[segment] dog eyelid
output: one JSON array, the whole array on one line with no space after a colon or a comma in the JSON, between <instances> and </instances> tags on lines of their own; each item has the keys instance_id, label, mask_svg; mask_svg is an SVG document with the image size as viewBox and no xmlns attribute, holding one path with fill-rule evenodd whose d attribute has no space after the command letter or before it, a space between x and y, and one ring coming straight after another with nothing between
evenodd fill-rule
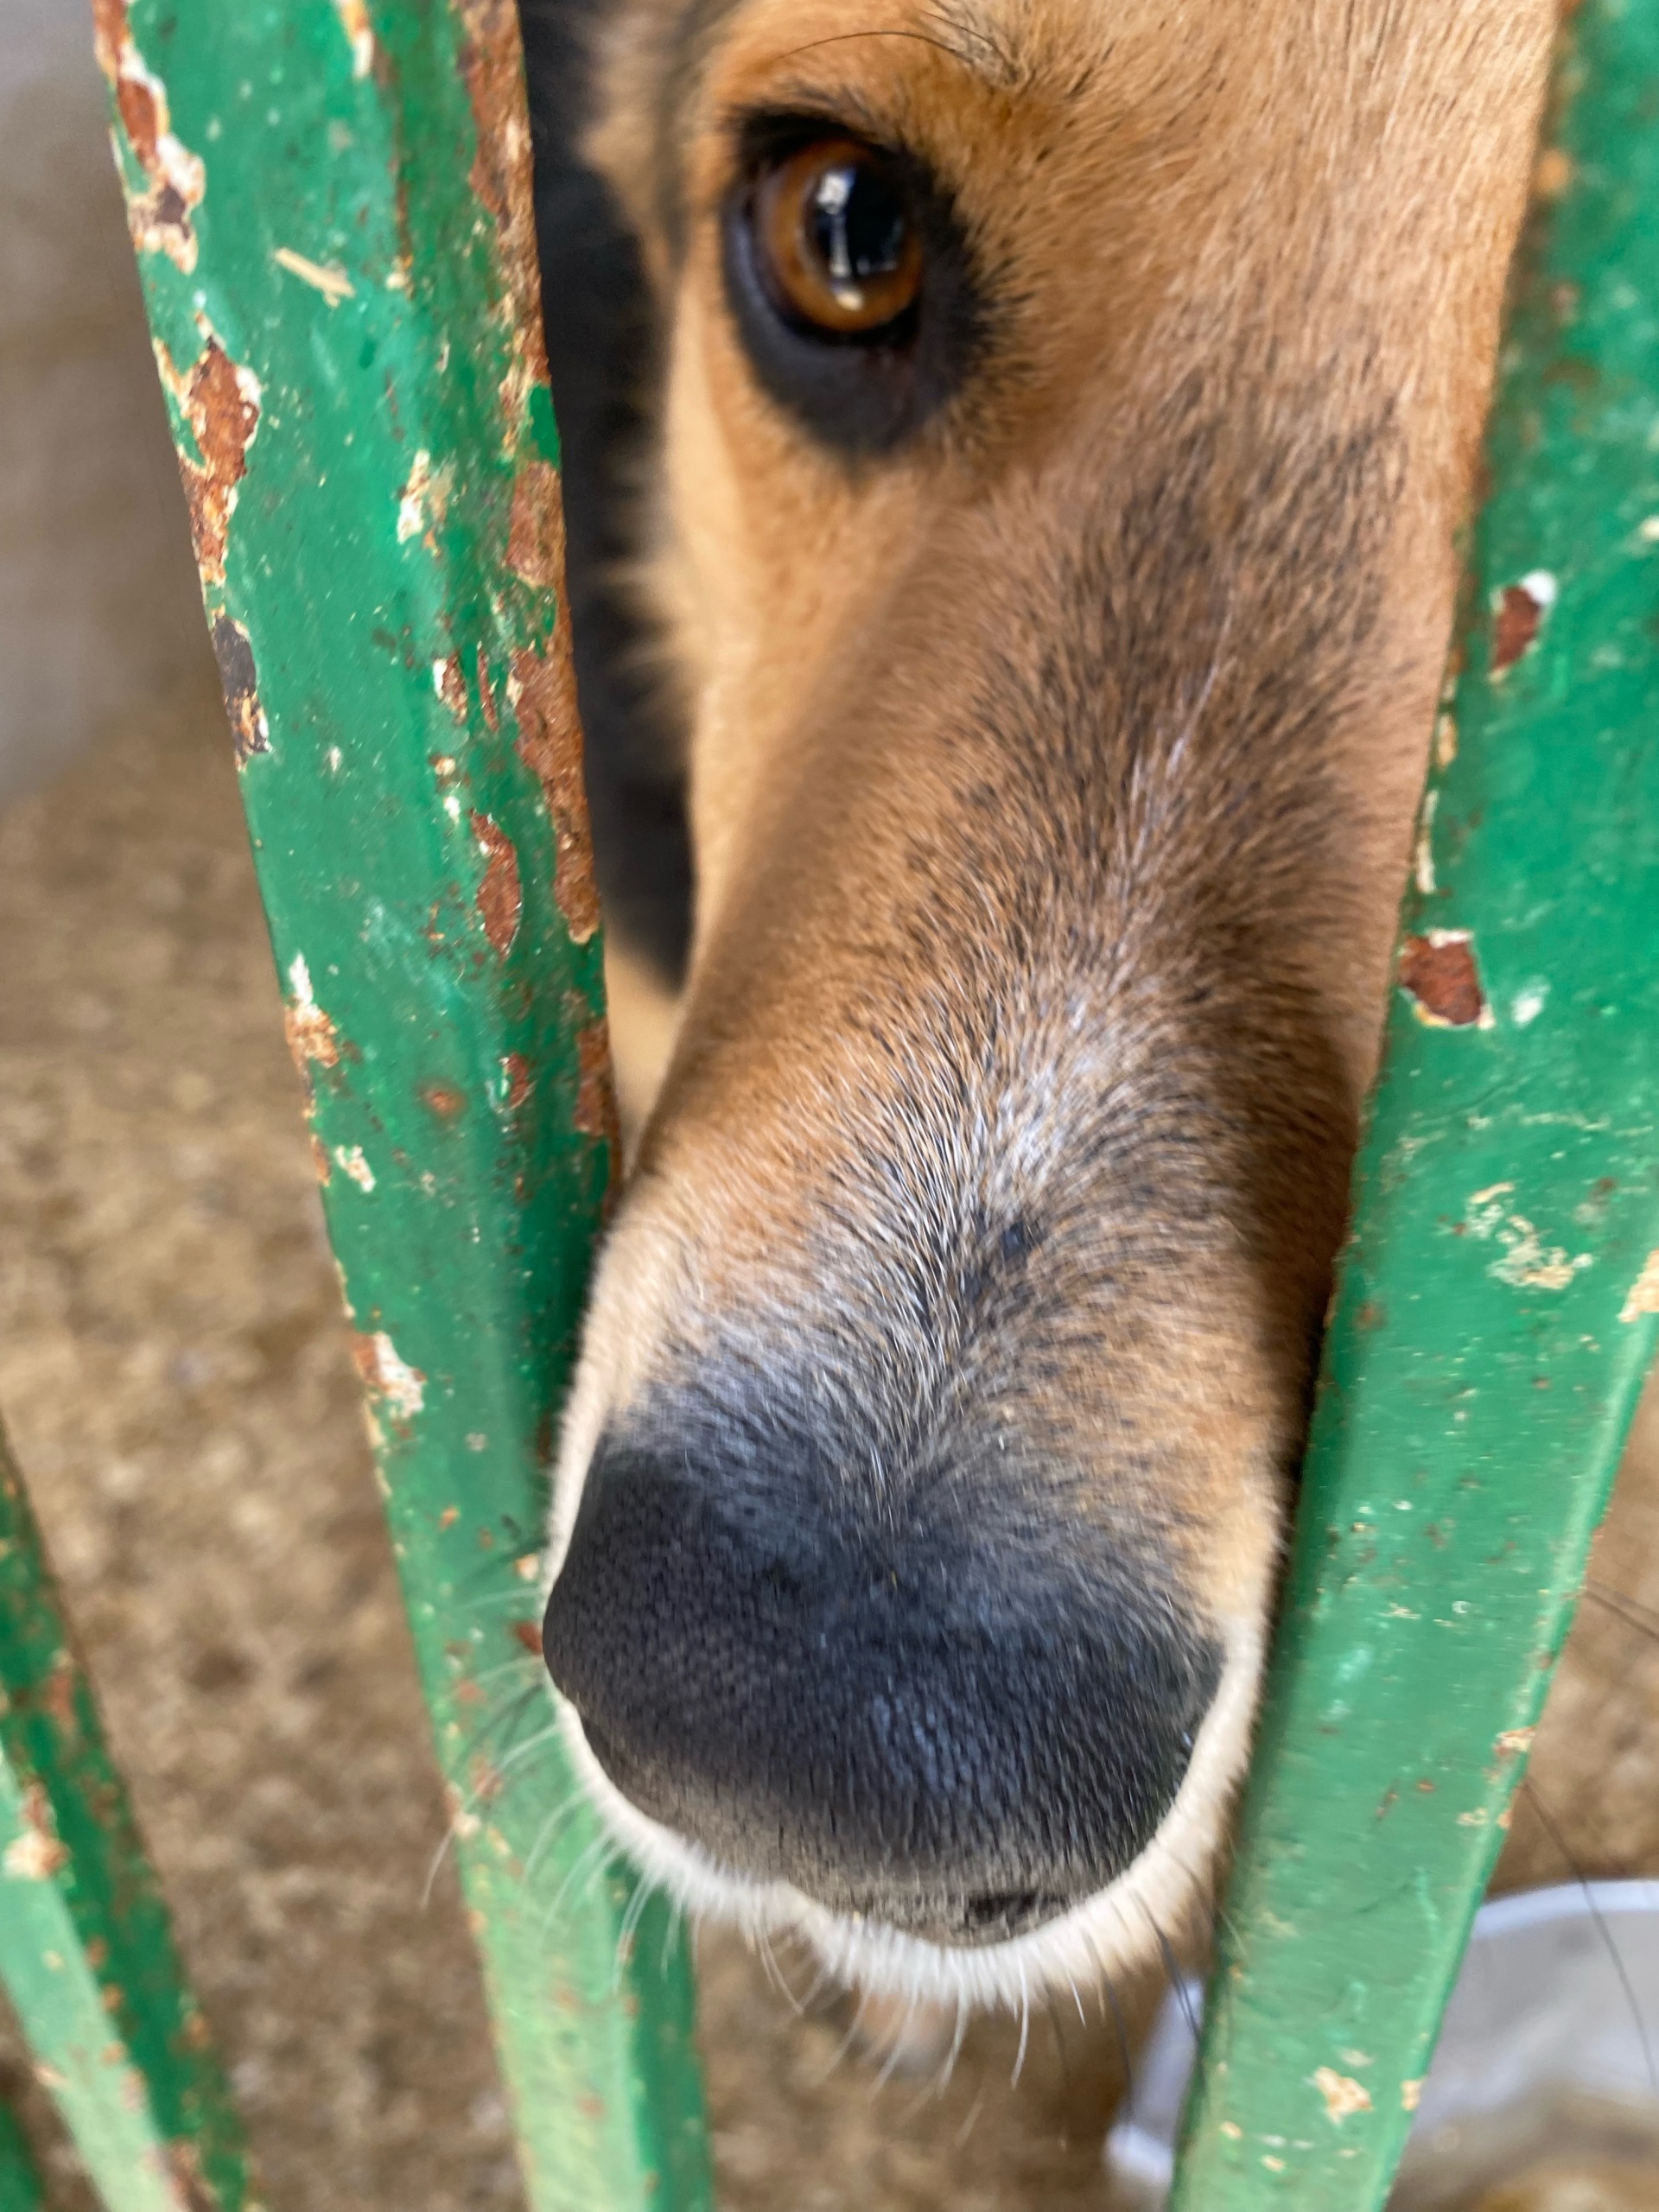
<instances>
[{"instance_id":1,"label":"dog eyelid","mask_svg":"<svg viewBox=\"0 0 1659 2212\"><path fill-rule=\"evenodd\" d=\"M893 451L939 413L961 387L979 353L986 324L971 257L952 195L924 157L869 130L862 116L838 117L817 110L748 112L731 118L736 160L720 216L727 304L752 371L768 396L821 443L853 456Z\"/></svg>"}]
</instances>

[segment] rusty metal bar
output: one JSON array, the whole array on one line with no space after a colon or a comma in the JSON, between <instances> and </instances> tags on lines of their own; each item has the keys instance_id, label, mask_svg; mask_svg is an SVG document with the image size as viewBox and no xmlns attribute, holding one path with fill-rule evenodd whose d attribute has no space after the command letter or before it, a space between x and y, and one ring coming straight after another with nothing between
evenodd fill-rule
<instances>
[{"instance_id":1,"label":"rusty metal bar","mask_svg":"<svg viewBox=\"0 0 1659 2212\"><path fill-rule=\"evenodd\" d=\"M1440 721L1401 941L1383 1065L1356 1174L1354 1220L1329 1335L1284 1609L1173 2200L1175 2212L1371 2212L1385 2200L1474 1912L1491 1868L1654 1341L1659 1292L1659 3L1588 0L1565 14L1556 99L1521 257L1487 451L1491 490L1478 529L1454 691Z\"/></svg>"},{"instance_id":2,"label":"rusty metal bar","mask_svg":"<svg viewBox=\"0 0 1659 2212\"><path fill-rule=\"evenodd\" d=\"M707 2202L706 2152L687 1960L660 1898L645 1903L609 1852L556 1743L534 1628L544 1484L595 1234L615 1162L598 933L565 616L557 446L543 358L520 55L513 0L94 0L99 55L111 87L118 161L182 472L257 862L421 1672L450 1788L454 1842L477 1935L531 2201L539 2212L689 2212Z\"/></svg>"},{"instance_id":3,"label":"rusty metal bar","mask_svg":"<svg viewBox=\"0 0 1659 2212\"><path fill-rule=\"evenodd\" d=\"M33 2051L38 2075L56 2100L91 2177L114 2212L176 2212L181 2200L203 2212L256 2212L241 2136L203 2018L182 1977L158 1882L144 1853L85 1671L68 1637L23 1485L0 1435L0 1974ZM0 2111L0 2209L35 2202L27 2151L10 2117Z\"/></svg>"}]
</instances>

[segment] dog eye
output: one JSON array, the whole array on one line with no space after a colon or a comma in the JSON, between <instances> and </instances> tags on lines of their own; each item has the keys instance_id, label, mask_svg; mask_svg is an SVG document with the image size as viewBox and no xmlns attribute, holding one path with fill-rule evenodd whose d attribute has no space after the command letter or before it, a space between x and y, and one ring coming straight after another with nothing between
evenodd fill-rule
<instances>
[{"instance_id":1,"label":"dog eye","mask_svg":"<svg viewBox=\"0 0 1659 2212\"><path fill-rule=\"evenodd\" d=\"M913 308L921 291L924 255L919 225L904 181L880 152L850 137L831 137L805 145L763 168L755 183L752 214L758 267L778 308L798 328L835 341L893 335L893 327Z\"/></svg>"},{"instance_id":2,"label":"dog eye","mask_svg":"<svg viewBox=\"0 0 1659 2212\"><path fill-rule=\"evenodd\" d=\"M721 270L728 306L753 372L769 397L821 445L853 458L893 452L954 402L986 349L991 329L972 254L952 197L926 162L912 149L875 143L825 116L758 112L741 124L735 173L721 212Z\"/></svg>"}]
</instances>

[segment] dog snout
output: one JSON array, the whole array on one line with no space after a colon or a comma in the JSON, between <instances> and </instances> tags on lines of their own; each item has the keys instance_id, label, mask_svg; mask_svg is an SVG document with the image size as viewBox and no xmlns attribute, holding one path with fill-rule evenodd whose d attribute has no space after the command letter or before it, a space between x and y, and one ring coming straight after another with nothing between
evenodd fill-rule
<instances>
[{"instance_id":1,"label":"dog snout","mask_svg":"<svg viewBox=\"0 0 1659 2212\"><path fill-rule=\"evenodd\" d=\"M1053 1918L1110 1883L1144 1849L1173 1802L1222 1672L1222 1651L1146 1550L1119 1533L1062 1522L1038 1490L1022 1499L1003 1468L995 1493L948 1465L916 1478L868 1476L880 1451L833 1450L803 1426L756 1435L753 1426L655 1419L645 1434L601 1440L544 1620L544 1655L555 1682L577 1709L590 1750L626 1800L740 1878L788 1884L821 1904L950 1946L994 1943Z\"/></svg>"}]
</instances>

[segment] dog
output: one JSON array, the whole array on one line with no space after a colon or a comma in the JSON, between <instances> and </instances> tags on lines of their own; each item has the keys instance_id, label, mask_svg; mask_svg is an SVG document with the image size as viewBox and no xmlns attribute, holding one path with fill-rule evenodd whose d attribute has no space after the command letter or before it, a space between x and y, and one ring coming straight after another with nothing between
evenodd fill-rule
<instances>
[{"instance_id":1,"label":"dog","mask_svg":"<svg viewBox=\"0 0 1659 2212\"><path fill-rule=\"evenodd\" d=\"M601 1256L556 1473L543 1647L577 1768L616 1839L682 1902L758 1932L798 1929L834 1974L889 1999L999 2005L1132 1963L1210 1881L1247 1752L1309 1390L1452 618L1457 560L1554 31L1551 0L524 0L550 356L566 450L571 597L622 1101L637 1133L630 1180Z\"/></svg>"}]
</instances>

